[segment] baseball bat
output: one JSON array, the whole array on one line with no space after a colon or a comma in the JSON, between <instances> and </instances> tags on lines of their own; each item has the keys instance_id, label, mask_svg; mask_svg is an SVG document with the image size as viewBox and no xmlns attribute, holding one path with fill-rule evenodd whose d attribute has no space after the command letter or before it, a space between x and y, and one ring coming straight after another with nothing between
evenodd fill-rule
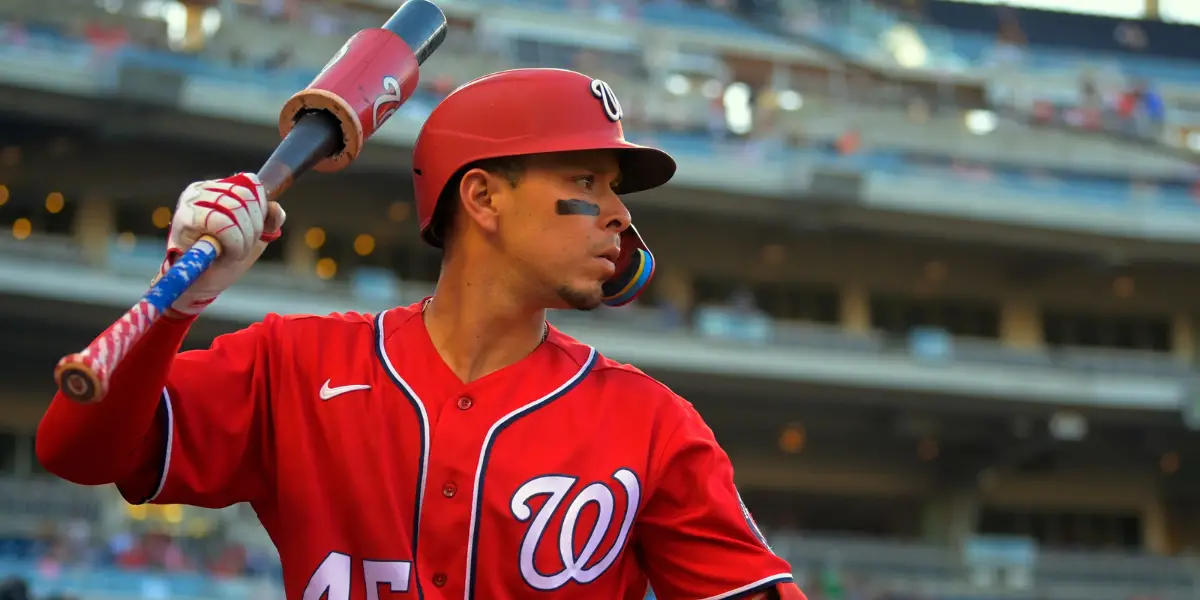
<instances>
[{"instance_id":1,"label":"baseball bat","mask_svg":"<svg viewBox=\"0 0 1200 600\"><path fill-rule=\"evenodd\" d=\"M283 139L257 173L270 201L278 199L306 171L332 172L345 168L359 155L365 142L411 97L418 85L420 65L439 47L446 35L447 20L441 10L429 0L407 0L381 28L361 30L349 39L326 65L309 86L292 96L282 108L278 128ZM111 374L147 330L219 257L223 250L215 237L205 235L183 254L134 306L80 352L61 358L54 372L60 392L74 401L85 403L98 402L106 395Z\"/></svg>"}]
</instances>

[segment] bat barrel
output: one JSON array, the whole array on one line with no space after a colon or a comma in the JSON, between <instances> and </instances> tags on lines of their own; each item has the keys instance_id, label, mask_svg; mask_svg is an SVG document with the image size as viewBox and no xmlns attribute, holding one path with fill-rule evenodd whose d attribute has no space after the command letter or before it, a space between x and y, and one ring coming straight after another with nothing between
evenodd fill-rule
<instances>
[{"instance_id":1,"label":"bat barrel","mask_svg":"<svg viewBox=\"0 0 1200 600\"><path fill-rule=\"evenodd\" d=\"M443 12L431 0L409 0L390 17L384 27L362 30L349 39L307 88L292 96L280 112L279 128L281 136L288 135L301 115L313 111L327 112L337 120L342 140L334 154L323 157L312 168L318 171L332 172L345 168L357 157L364 143L416 92L421 63L439 47L446 35L447 21Z\"/></svg>"},{"instance_id":2,"label":"bat barrel","mask_svg":"<svg viewBox=\"0 0 1200 600\"><path fill-rule=\"evenodd\" d=\"M424 63L429 56L438 48L445 39L448 22L440 8L428 0L409 0L397 10L382 27L398 36L411 49L419 65Z\"/></svg>"}]
</instances>

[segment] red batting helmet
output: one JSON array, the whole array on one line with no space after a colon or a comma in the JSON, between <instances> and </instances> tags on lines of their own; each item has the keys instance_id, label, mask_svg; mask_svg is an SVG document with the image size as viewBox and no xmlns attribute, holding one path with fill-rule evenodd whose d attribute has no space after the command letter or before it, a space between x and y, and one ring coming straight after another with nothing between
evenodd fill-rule
<instances>
[{"instance_id":1,"label":"red batting helmet","mask_svg":"<svg viewBox=\"0 0 1200 600\"><path fill-rule=\"evenodd\" d=\"M624 111L608 83L570 70L532 68L501 71L469 82L446 97L431 113L417 138L414 153L414 176L417 211L422 239L438 248L443 244L433 222L437 202L456 174L478 160L543 153L605 149L617 150L622 176L616 193L623 194L647 190L667 183L676 171L675 161L664 151L626 142L620 121ZM615 276L604 284L605 303L613 307L629 303L642 291L654 273L654 258L632 224L622 234L621 254Z\"/></svg>"}]
</instances>

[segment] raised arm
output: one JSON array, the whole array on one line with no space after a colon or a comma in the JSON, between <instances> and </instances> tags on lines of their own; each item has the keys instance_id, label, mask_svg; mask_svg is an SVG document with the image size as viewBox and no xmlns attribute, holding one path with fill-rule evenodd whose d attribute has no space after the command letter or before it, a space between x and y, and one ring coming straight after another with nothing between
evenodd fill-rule
<instances>
[{"instance_id":1,"label":"raised arm","mask_svg":"<svg viewBox=\"0 0 1200 600\"><path fill-rule=\"evenodd\" d=\"M268 204L255 176L242 174L228 178L191 184L179 197L161 273L203 234L214 235L226 252L147 332L113 374L107 397L98 404L77 404L60 393L53 400L38 429L36 456L47 470L67 480L84 485L119 484L129 501L165 500L203 505L239 502L253 490L242 489L230 479L237 469L222 473L233 454L248 458L252 447L260 447L256 433L266 401L266 380L269 369L270 322L217 339L212 349L176 355L192 321L220 293L240 277L261 254L267 242L278 237L285 216L276 204Z\"/></svg>"}]
</instances>

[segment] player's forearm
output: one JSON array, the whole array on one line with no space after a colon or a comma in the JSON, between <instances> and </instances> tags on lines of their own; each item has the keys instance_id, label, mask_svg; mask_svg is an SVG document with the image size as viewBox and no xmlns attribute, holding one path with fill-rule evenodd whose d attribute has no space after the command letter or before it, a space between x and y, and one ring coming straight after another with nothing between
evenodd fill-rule
<instances>
[{"instance_id":1,"label":"player's forearm","mask_svg":"<svg viewBox=\"0 0 1200 600\"><path fill-rule=\"evenodd\" d=\"M61 392L56 395L39 425L36 441L36 452L39 462L50 472L69 481L85 485L99 485L115 482L137 468L144 440L151 433L162 391L167 382L171 365L194 318L164 318L159 319L130 352L113 374L107 396L101 403L79 404L65 397Z\"/></svg>"}]
</instances>

